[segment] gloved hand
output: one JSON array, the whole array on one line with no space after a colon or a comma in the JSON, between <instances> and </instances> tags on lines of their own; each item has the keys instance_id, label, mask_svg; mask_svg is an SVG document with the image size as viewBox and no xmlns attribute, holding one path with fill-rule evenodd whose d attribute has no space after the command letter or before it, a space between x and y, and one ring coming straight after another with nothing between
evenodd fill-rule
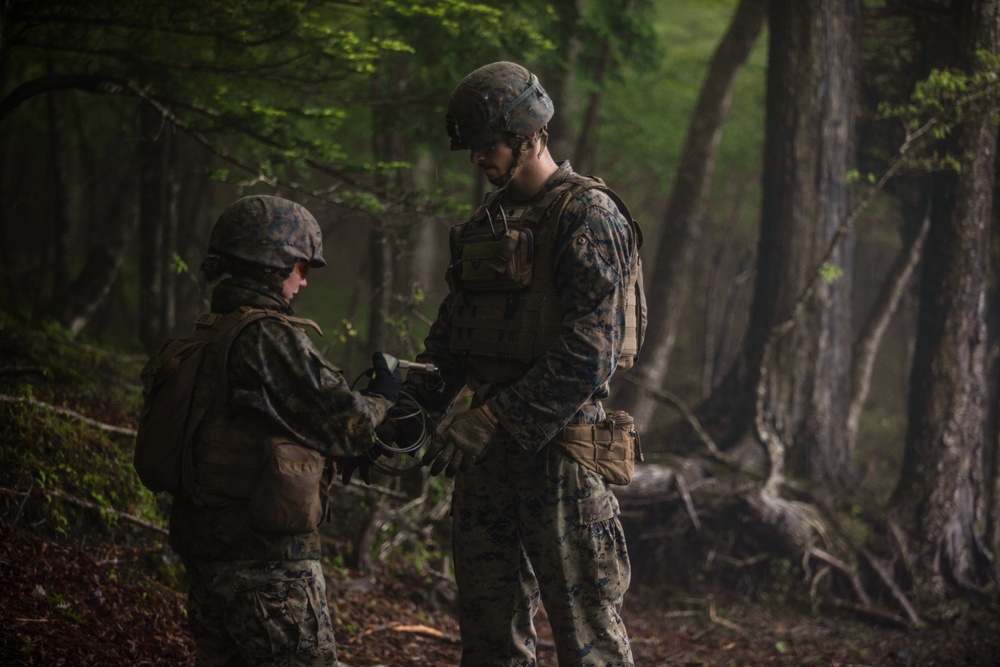
<instances>
[{"instance_id":1,"label":"gloved hand","mask_svg":"<svg viewBox=\"0 0 1000 667\"><path fill-rule=\"evenodd\" d=\"M398 367L390 368L385 356L379 350L372 354L373 373L363 393L383 396L393 403L397 403L402 383L402 377Z\"/></svg>"},{"instance_id":2,"label":"gloved hand","mask_svg":"<svg viewBox=\"0 0 1000 667\"><path fill-rule=\"evenodd\" d=\"M433 425L432 419L427 412L412 395L403 395L404 404L398 404L391 409L389 415L393 427L392 440L383 440L389 442L393 442L397 448L407 449L425 441L425 437L432 435ZM403 394L408 394L404 386Z\"/></svg>"},{"instance_id":3,"label":"gloved hand","mask_svg":"<svg viewBox=\"0 0 1000 667\"><path fill-rule=\"evenodd\" d=\"M429 446L421 460L421 466L431 465L430 474L436 477L443 469L447 477L452 478L460 471L469 472L477 459L496 434L498 426L497 419L485 404L477 408L469 410L456 416L449 426L438 432L437 436Z\"/></svg>"},{"instance_id":4,"label":"gloved hand","mask_svg":"<svg viewBox=\"0 0 1000 667\"><path fill-rule=\"evenodd\" d=\"M338 468L341 474L342 484L348 485L355 471L359 471L359 475L366 485L370 485L371 481L371 468L373 463L379 458L380 454L379 448L374 446L362 454L344 459L338 462Z\"/></svg>"}]
</instances>

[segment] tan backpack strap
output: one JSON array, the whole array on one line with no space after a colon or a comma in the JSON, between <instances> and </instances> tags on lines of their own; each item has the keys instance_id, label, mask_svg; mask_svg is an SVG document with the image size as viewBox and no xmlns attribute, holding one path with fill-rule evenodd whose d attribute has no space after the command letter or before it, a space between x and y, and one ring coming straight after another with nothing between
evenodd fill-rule
<instances>
[{"instance_id":1,"label":"tan backpack strap","mask_svg":"<svg viewBox=\"0 0 1000 667\"><path fill-rule=\"evenodd\" d=\"M314 321L310 319L288 316L281 316L286 320L294 325L301 327L309 327L316 331L320 337L324 335L320 326Z\"/></svg>"}]
</instances>

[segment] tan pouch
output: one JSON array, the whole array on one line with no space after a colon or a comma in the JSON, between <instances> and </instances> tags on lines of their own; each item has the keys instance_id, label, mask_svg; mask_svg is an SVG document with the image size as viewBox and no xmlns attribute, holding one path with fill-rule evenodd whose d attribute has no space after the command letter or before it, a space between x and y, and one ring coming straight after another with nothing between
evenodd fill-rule
<instances>
[{"instance_id":1,"label":"tan pouch","mask_svg":"<svg viewBox=\"0 0 1000 667\"><path fill-rule=\"evenodd\" d=\"M581 425L568 424L554 439L551 443L582 465L602 475L610 485L627 485L633 479L635 459L643 460L639 438L633 417L624 411L616 411L608 415L601 423Z\"/></svg>"},{"instance_id":2,"label":"tan pouch","mask_svg":"<svg viewBox=\"0 0 1000 667\"><path fill-rule=\"evenodd\" d=\"M264 444L264 462L259 481L249 498L248 511L253 526L262 531L294 534L311 532L317 529L324 515L324 504L321 489L325 464L324 457L318 452L281 437L272 437Z\"/></svg>"},{"instance_id":3,"label":"tan pouch","mask_svg":"<svg viewBox=\"0 0 1000 667\"><path fill-rule=\"evenodd\" d=\"M498 236L490 234L480 234L467 236L462 241L459 276L463 287L472 290L499 290L503 291L528 287L532 282L532 236L529 230L521 228L507 230Z\"/></svg>"}]
</instances>

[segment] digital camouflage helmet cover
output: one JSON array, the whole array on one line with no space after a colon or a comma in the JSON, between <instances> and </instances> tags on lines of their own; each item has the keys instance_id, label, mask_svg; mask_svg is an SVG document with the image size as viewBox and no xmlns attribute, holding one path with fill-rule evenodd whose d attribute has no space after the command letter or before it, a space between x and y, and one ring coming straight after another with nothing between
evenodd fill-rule
<instances>
[{"instance_id":1,"label":"digital camouflage helmet cover","mask_svg":"<svg viewBox=\"0 0 1000 667\"><path fill-rule=\"evenodd\" d=\"M502 61L483 66L466 76L453 91L448 104L446 123L452 150L464 150L502 133L508 133L525 138L546 126L554 112L554 105L535 75L519 64Z\"/></svg>"},{"instance_id":2,"label":"digital camouflage helmet cover","mask_svg":"<svg viewBox=\"0 0 1000 667\"><path fill-rule=\"evenodd\" d=\"M283 198L265 195L252 195L238 200L225 209L214 226L209 243L209 252L273 269L286 270L294 266L297 261L304 261L314 268L323 267L326 263L323 257L321 231L318 223L313 215L301 205Z\"/></svg>"}]
</instances>

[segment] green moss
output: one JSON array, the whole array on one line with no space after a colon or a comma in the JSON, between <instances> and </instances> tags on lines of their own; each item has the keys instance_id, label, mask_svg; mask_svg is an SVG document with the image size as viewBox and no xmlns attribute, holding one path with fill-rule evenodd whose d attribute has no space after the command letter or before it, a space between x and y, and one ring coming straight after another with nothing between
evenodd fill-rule
<instances>
[{"instance_id":1,"label":"green moss","mask_svg":"<svg viewBox=\"0 0 1000 667\"><path fill-rule=\"evenodd\" d=\"M159 498L142 486L132 466L135 426L141 403L140 368L146 359L74 340L64 330L51 324L32 330L0 313L0 416L0 518L4 525L27 527L66 541L111 543L158 558L163 553L162 534L141 525L165 526L166 509ZM173 572L165 574L164 581L177 580Z\"/></svg>"}]
</instances>

